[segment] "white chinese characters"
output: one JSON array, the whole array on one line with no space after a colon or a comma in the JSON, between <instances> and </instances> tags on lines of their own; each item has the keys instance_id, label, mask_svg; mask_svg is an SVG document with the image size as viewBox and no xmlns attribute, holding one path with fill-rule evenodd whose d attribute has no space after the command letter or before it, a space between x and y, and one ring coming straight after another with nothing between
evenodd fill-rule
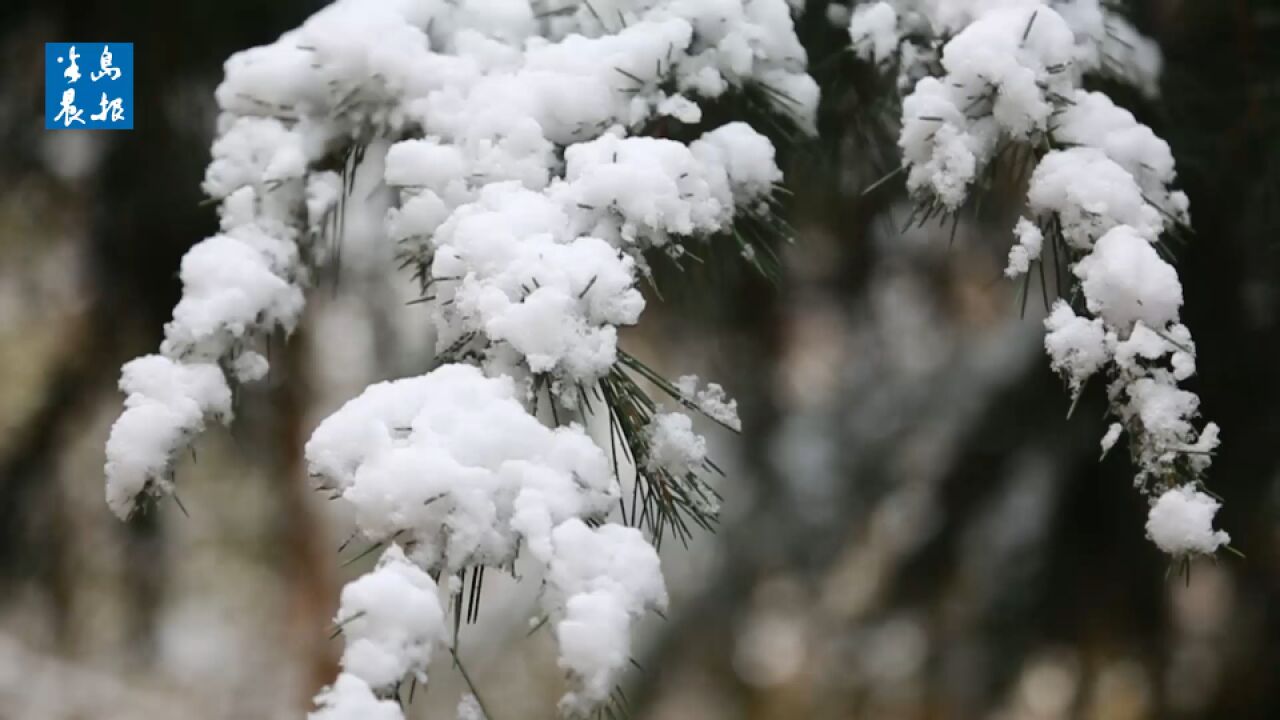
<instances>
[{"instance_id":1,"label":"white chinese characters","mask_svg":"<svg viewBox=\"0 0 1280 720\"><path fill-rule=\"evenodd\" d=\"M123 100L122 98L109 99L107 93L103 92L101 96L100 105L101 109L99 113L92 114L89 119L97 121L107 121L109 116L110 121L115 122L121 121L124 117Z\"/></svg>"},{"instance_id":2,"label":"white chinese characters","mask_svg":"<svg viewBox=\"0 0 1280 720\"><path fill-rule=\"evenodd\" d=\"M73 44L49 44L55 46L47 50L46 93L46 127L53 129L69 129L75 127L90 129L132 127L132 46L127 43L115 43L114 54L111 43L77 43ZM99 69L86 68L82 71L78 61L82 56L89 57L98 56ZM99 97L98 111L91 109L95 95ZM81 104L88 106L84 108L77 105L77 93ZM122 63L117 65L117 54Z\"/></svg>"},{"instance_id":3,"label":"white chinese characters","mask_svg":"<svg viewBox=\"0 0 1280 720\"><path fill-rule=\"evenodd\" d=\"M73 88L67 88L63 93L60 105L60 112L54 117L54 122L62 121L65 127L70 127L73 122L78 122L83 125L84 121L82 118L83 110L79 109L75 106L75 92Z\"/></svg>"},{"instance_id":4,"label":"white chinese characters","mask_svg":"<svg viewBox=\"0 0 1280 720\"><path fill-rule=\"evenodd\" d=\"M110 51L109 46L104 44L102 53L100 57L100 71L91 73L91 81L97 82L101 77L108 76L112 80L118 80L121 76L121 70L113 65L112 55Z\"/></svg>"},{"instance_id":5,"label":"white chinese characters","mask_svg":"<svg viewBox=\"0 0 1280 720\"><path fill-rule=\"evenodd\" d=\"M77 82L81 76L77 61L79 56L74 45L70 47L68 55L70 59L70 63L63 73L64 77L68 79L68 82L73 83ZM65 60L60 56L57 61L61 63Z\"/></svg>"}]
</instances>

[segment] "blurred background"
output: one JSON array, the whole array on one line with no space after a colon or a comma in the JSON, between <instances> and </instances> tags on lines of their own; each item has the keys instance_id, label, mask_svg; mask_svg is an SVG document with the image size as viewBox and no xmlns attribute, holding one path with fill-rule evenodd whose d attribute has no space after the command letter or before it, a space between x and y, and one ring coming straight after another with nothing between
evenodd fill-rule
<instances>
[{"instance_id":1,"label":"blurred background","mask_svg":"<svg viewBox=\"0 0 1280 720\"><path fill-rule=\"evenodd\" d=\"M1022 191L1014 181L958 223L902 231L911 207L892 181L866 191L897 163L893 136L884 131L885 82L843 54L842 7L809 1L799 27L824 92L821 142L786 153L795 236L778 286L741 272L692 277L650 307L622 345L671 377L691 372L722 383L741 405L743 434L703 427L727 475L721 532L663 548L672 611L642 628L627 692L634 717L686 720L825 718L1280 718L1280 38L1280 6L1258 1L1137 0L1125 8L1166 53L1162 98L1151 102L1121 88L1106 88L1172 144L1192 207L1194 237L1176 249L1186 300L1182 317L1197 338L1199 374L1191 384L1224 437L1209 483L1226 501L1218 519L1245 556L1196 561L1187 580L1143 537L1146 503L1133 489L1126 452L1097 460L1105 405L1101 386L1089 387L1074 414L1042 351L1043 295L1038 278L1026 289L1001 277ZM429 368L431 344L407 286L392 281L390 249L375 244L343 250L340 282L322 277L300 332L272 343L272 375L246 392L234 427L207 432L177 470L184 513L174 502L124 525L103 503L103 443L122 401L115 385L122 361L155 350L180 289L175 275L182 252L216 227L199 189L216 115L211 92L231 51L271 41L317 9L316 0L186 2L5 0L0 5L0 718L300 718L316 689L334 677L341 639L329 639L339 586L370 563L342 545L351 521L309 487L300 449L317 421L371 382ZM547 632L527 633L537 588L490 580L477 624L464 627L460 652L496 720L551 717L562 687ZM133 132L45 132L41 115L43 42L85 39L135 42L137 122ZM464 685L444 659L407 709L409 718L450 718Z\"/></svg>"}]
</instances>

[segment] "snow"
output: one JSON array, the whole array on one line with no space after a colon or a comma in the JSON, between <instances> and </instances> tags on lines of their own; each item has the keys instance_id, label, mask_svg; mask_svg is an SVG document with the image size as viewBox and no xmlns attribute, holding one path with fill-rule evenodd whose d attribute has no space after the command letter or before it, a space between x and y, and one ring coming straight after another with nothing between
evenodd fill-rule
<instances>
[{"instance_id":1,"label":"snow","mask_svg":"<svg viewBox=\"0 0 1280 720\"><path fill-rule=\"evenodd\" d=\"M947 117L958 114L958 109L938 96L943 86L932 78L925 78L917 87L916 93L904 99L904 113L915 120L904 124L900 141L904 156L911 168L907 180L907 187L914 192L926 188L949 208L959 208L967 195L967 189L975 177L979 164L991 151L984 138L966 134L954 124L939 124L935 117Z\"/></svg>"},{"instance_id":2,"label":"snow","mask_svg":"<svg viewBox=\"0 0 1280 720\"><path fill-rule=\"evenodd\" d=\"M1032 222L1025 218L1020 218L1013 231L1018 242L1011 247L1005 272L1006 277L1016 277L1029 271L1031 263L1040 258L1044 239L1042 231Z\"/></svg>"},{"instance_id":3,"label":"snow","mask_svg":"<svg viewBox=\"0 0 1280 720\"><path fill-rule=\"evenodd\" d=\"M324 688L316 697L317 709L307 715L309 720L404 720L399 704L393 700L383 700L378 698L367 683L358 677L344 672L339 675L333 685Z\"/></svg>"},{"instance_id":4,"label":"snow","mask_svg":"<svg viewBox=\"0 0 1280 720\"><path fill-rule=\"evenodd\" d=\"M1155 42L1139 33L1120 11L1111 8L1105 0L1059 0L1053 6L1076 32L1077 60L1082 66L1136 88L1149 97L1158 96L1163 59Z\"/></svg>"},{"instance_id":5,"label":"snow","mask_svg":"<svg viewBox=\"0 0 1280 720\"><path fill-rule=\"evenodd\" d=\"M1127 373L1137 376L1155 371L1155 362L1169 355L1172 380L1183 381L1195 373L1194 344L1186 327L1180 324L1172 325L1159 333L1138 321L1126 340L1115 343L1114 360L1118 368Z\"/></svg>"},{"instance_id":6,"label":"snow","mask_svg":"<svg viewBox=\"0 0 1280 720\"><path fill-rule=\"evenodd\" d=\"M108 506L119 518L126 519L135 509L138 497L145 492L160 493L171 488L170 458L188 439L201 431L208 419L227 422L231 415L231 394L221 370L215 365L206 363L179 363L160 355L148 355L127 363L122 370L120 388L126 395L124 412L113 426L106 447L106 495Z\"/></svg>"},{"instance_id":7,"label":"snow","mask_svg":"<svg viewBox=\"0 0 1280 720\"><path fill-rule=\"evenodd\" d=\"M1199 399L1195 394L1152 378L1144 377L1133 381L1126 388L1131 403L1130 407L1141 421L1144 431L1154 439L1165 440L1162 445L1166 447L1178 447L1181 440L1193 434L1190 418L1194 416L1198 408Z\"/></svg>"},{"instance_id":8,"label":"snow","mask_svg":"<svg viewBox=\"0 0 1280 720\"><path fill-rule=\"evenodd\" d=\"M1052 110L1051 95L1070 91L1071 75L1054 69L1071 65L1075 36L1062 18L1046 6L1002 8L988 12L961 30L944 47L940 62L946 73L942 78L923 78L903 101L903 127L899 143L910 168L906 185L915 193L927 188L950 208L958 207L978 168L991 161L1001 136L1026 139L1033 131L1044 131Z\"/></svg>"},{"instance_id":9,"label":"snow","mask_svg":"<svg viewBox=\"0 0 1280 720\"><path fill-rule=\"evenodd\" d=\"M600 517L616 503L619 490L603 451L576 424L551 430L527 412L520 402L515 384L509 377L489 378L473 366L450 364L422 376L375 384L322 422L305 446L310 473L340 491L342 499L354 508L357 528L372 542L396 538L413 546L408 556L425 568L452 574L472 564L508 565L522 540L536 556L546 555L552 527L572 517Z\"/></svg>"},{"instance_id":10,"label":"snow","mask_svg":"<svg viewBox=\"0 0 1280 720\"><path fill-rule=\"evenodd\" d=\"M1172 555L1183 555L1191 553L1211 554L1231 540L1226 532L1213 529L1213 519L1221 504L1190 484L1166 490L1152 505L1146 525L1147 535L1160 549Z\"/></svg>"},{"instance_id":11,"label":"snow","mask_svg":"<svg viewBox=\"0 0 1280 720\"><path fill-rule=\"evenodd\" d=\"M1160 66L1159 54L1152 42L1140 36L1125 20L1095 0L1074 0L1049 4L1034 0L959 0L897 0L857 6L850 27L854 52L863 58L882 64L897 51L901 83L906 91L900 144L909 167L908 186L913 192L929 191L950 208L958 207L978 172L992 160L1003 141L1048 134L1063 146L1082 145L1104 152L1133 175L1153 203L1171 218L1186 219L1186 196L1166 189L1173 180L1172 161L1167 145L1102 94L1078 90L1082 73L1110 75L1154 95ZM946 74L935 78L928 74L935 63L940 63ZM933 38L939 39L941 54L934 49Z\"/></svg>"},{"instance_id":12,"label":"snow","mask_svg":"<svg viewBox=\"0 0 1280 720\"><path fill-rule=\"evenodd\" d=\"M696 154L701 142L688 146L671 140L642 137L623 138L607 133L594 141L574 145L566 151L566 185L557 188L567 212L576 207L576 230L609 240L620 246L638 242L654 246L666 245L670 236L688 236L713 233L725 227L732 217L734 204L723 155L713 145L702 152L716 152L711 163L702 162Z\"/></svg>"},{"instance_id":13,"label":"snow","mask_svg":"<svg viewBox=\"0 0 1280 720\"><path fill-rule=\"evenodd\" d=\"M940 45L973 23L993 12L1005 10L1036 10L1052 8L1074 33L1073 64L1082 70L1114 79L1137 88L1149 97L1157 94L1162 59L1156 43L1142 35L1115 9L1103 0L1056 0L1048 4L1042 0L889 0L856 5L848 26L855 53L860 57L880 64L894 63L898 64L900 85L908 90L914 80L925 74L930 63L936 60L935 43Z\"/></svg>"},{"instance_id":14,"label":"snow","mask_svg":"<svg viewBox=\"0 0 1280 720\"><path fill-rule=\"evenodd\" d=\"M665 471L676 477L682 477L691 473L696 473L706 459L707 450L705 438L693 431L691 417L682 413L658 413L653 418L646 430L648 442L648 454L645 460L647 467L653 471Z\"/></svg>"},{"instance_id":15,"label":"snow","mask_svg":"<svg viewBox=\"0 0 1280 720\"><path fill-rule=\"evenodd\" d=\"M533 373L559 372L586 383L603 375L616 359L616 326L636 323L645 303L635 286L634 260L598 238L587 236L561 241L569 220L561 205L544 194L529 191L512 182L486 186L477 201L460 207L437 231L432 241L435 250L431 273L439 281L431 313L439 335L438 348L447 348L469 333L482 333L493 342L506 343L520 353Z\"/></svg>"},{"instance_id":16,"label":"snow","mask_svg":"<svg viewBox=\"0 0 1280 720\"><path fill-rule=\"evenodd\" d=\"M460 570L477 565L509 567L521 546L546 569L545 610L554 617L561 663L575 683L564 703L583 710L607 698L617 674L629 661L631 623L646 610L665 605L665 591L656 551L638 530L607 523L591 529L583 519L602 520L617 501L619 489L603 451L576 425L549 429L521 405L515 383L508 377L490 378L473 366L449 364L422 376L373 385L319 425L305 449L311 473L354 507L358 529L371 541L397 540L412 549L406 554L393 544L374 571L344 588L338 622L348 643L342 660L345 673L382 688L411 672L422 678L433 649L448 642L435 584L423 569L450 577L451 589Z\"/></svg>"},{"instance_id":17,"label":"snow","mask_svg":"<svg viewBox=\"0 0 1280 720\"><path fill-rule=\"evenodd\" d=\"M899 38L897 13L892 5L886 1L856 6L849 22L849 33L852 39L854 52L861 58L878 63L889 61L897 49Z\"/></svg>"},{"instance_id":18,"label":"snow","mask_svg":"<svg viewBox=\"0 0 1280 720\"><path fill-rule=\"evenodd\" d=\"M1151 327L1162 327L1176 319L1182 302L1182 289L1175 269L1162 259L1156 249L1141 233L1126 225L1120 225L1110 230L1098 240L1094 251L1077 263L1073 271L1080 280L1090 311L1101 316L1109 325L1128 330L1137 320Z\"/></svg>"},{"instance_id":19,"label":"snow","mask_svg":"<svg viewBox=\"0 0 1280 720\"><path fill-rule=\"evenodd\" d=\"M1156 94L1161 60L1154 44L1097 0L895 0L857 6L849 26L857 56L895 70L904 95L900 137L909 190L919 201L955 211L968 199L978 178L1011 147L1016 159L1026 147L1034 164L1027 190L1026 215L1017 222L1004 274L1010 277L1024 276L1052 241L1054 258L1065 265L1076 282L1053 307L1045 321L1045 346L1052 368L1063 377L1076 400L1091 376L1102 375L1113 421L1101 442L1104 455L1125 432L1136 467L1135 484L1142 493L1157 493L1174 481L1197 484L1210 466L1220 433L1212 422L1197 430L1199 397L1178 386L1196 372L1195 342L1179 318L1183 292L1177 272L1157 248L1162 235L1189 223L1188 197L1174 187L1177 177L1170 146L1103 93L1082 89L1085 75L1099 75L1131 85L1147 95Z\"/></svg>"},{"instance_id":20,"label":"snow","mask_svg":"<svg viewBox=\"0 0 1280 720\"><path fill-rule=\"evenodd\" d=\"M1111 359L1111 351L1108 346L1106 329L1101 319L1078 316L1066 301L1056 300L1044 324L1046 329L1045 344L1053 369L1067 378L1073 394L1079 394L1085 381L1104 366Z\"/></svg>"},{"instance_id":21,"label":"snow","mask_svg":"<svg viewBox=\"0 0 1280 720\"><path fill-rule=\"evenodd\" d=\"M230 56L215 97L221 110L203 188L219 204L220 233L194 245L182 262L183 295L166 330L160 354L178 363L212 364L227 373L226 382L252 382L268 374L265 358L253 349L272 333L296 328L312 273L303 260L326 262L334 231L342 235L347 265L397 255L423 270L423 304L440 341L437 349L474 358L492 375L549 375L554 391L597 381L616 360L617 327L636 323L644 305L635 285L647 248L665 247L678 256L681 244L723 233L740 213L753 212L781 178L771 142L742 123L709 128L691 144L644 136L663 115L700 124L703 102L756 85L768 88L778 111L813 133L818 96L786 0L639 0L615 3L605 20L584 2L573 13L540 20L526 1L444 3L426 0L337 0L270 44ZM137 473L159 475L204 421L187 416L158 423L154 448L168 448L170 458L149 454ZM112 492L167 489L167 483L135 478ZM145 434L136 412L119 434Z\"/></svg>"},{"instance_id":22,"label":"snow","mask_svg":"<svg viewBox=\"0 0 1280 720\"><path fill-rule=\"evenodd\" d=\"M1126 225L1144 238L1154 239L1164 226L1158 211L1144 200L1142 192L1132 175L1100 150L1089 147L1077 147L1066 150L1048 152L1033 171L1028 192L1028 208L1040 215L1055 213L1060 219L1065 239L1075 248L1087 250L1101 235L1120 225Z\"/></svg>"},{"instance_id":23,"label":"snow","mask_svg":"<svg viewBox=\"0 0 1280 720\"><path fill-rule=\"evenodd\" d=\"M342 193L342 182L341 177L338 173L331 171L321 171L310 174L306 180L305 199L309 230L314 233L319 233L322 224L336 208Z\"/></svg>"},{"instance_id":24,"label":"snow","mask_svg":"<svg viewBox=\"0 0 1280 720\"><path fill-rule=\"evenodd\" d=\"M628 663L632 620L650 608L665 605L665 592L656 552L637 530L607 523L590 529L582 518L602 518L617 501L618 488L602 450L576 425L550 429L539 422L518 402L515 384L508 378L490 378L471 365L446 365L424 376L376 384L321 423L306 447L311 473L341 491L341 498L355 508L357 526L370 541L394 538L412 545L408 558L421 567L451 576L472 565L509 566L522 544L547 570L545 608L555 617L561 662L576 682L565 703L581 709L607 698L617 673ZM346 586L337 620L348 640L343 669L379 688L409 672L423 673L432 648L446 641L434 583L393 545L375 571Z\"/></svg>"},{"instance_id":25,"label":"snow","mask_svg":"<svg viewBox=\"0 0 1280 720\"><path fill-rule=\"evenodd\" d=\"M1123 426L1119 423L1111 423L1100 442L1101 452L1104 457L1113 448L1118 441L1123 431Z\"/></svg>"},{"instance_id":26,"label":"snow","mask_svg":"<svg viewBox=\"0 0 1280 720\"><path fill-rule=\"evenodd\" d=\"M667 598L656 551L636 529L609 524L594 529L577 520L570 520L557 527L553 534L553 554L547 570L547 603L553 616L555 635L560 648L560 665L569 672L573 686L560 702L563 709L580 711L588 709L607 699L618 674L630 662L630 627L633 621L649 609L665 609Z\"/></svg>"},{"instance_id":27,"label":"snow","mask_svg":"<svg viewBox=\"0 0 1280 720\"><path fill-rule=\"evenodd\" d=\"M475 695L468 693L463 696L459 702L456 713L457 720L487 720L479 703Z\"/></svg>"},{"instance_id":28,"label":"snow","mask_svg":"<svg viewBox=\"0 0 1280 720\"><path fill-rule=\"evenodd\" d=\"M225 198L242 188L270 182L279 182L303 177L307 160L301 137L276 118L252 117L240 117L230 121L230 126L217 137L212 146L212 159L206 170L203 189L211 198Z\"/></svg>"},{"instance_id":29,"label":"snow","mask_svg":"<svg viewBox=\"0 0 1280 720\"><path fill-rule=\"evenodd\" d=\"M1062 145L1087 147L1100 151L1126 171L1134 178L1144 198L1165 212L1165 226L1176 220L1183 223L1188 222L1188 202L1184 193L1168 189L1176 180L1174 161L1170 147L1148 127L1139 123L1129 111L1117 106L1104 93L1076 90L1055 117L1053 134L1056 141Z\"/></svg>"},{"instance_id":30,"label":"snow","mask_svg":"<svg viewBox=\"0 0 1280 720\"><path fill-rule=\"evenodd\" d=\"M166 325L166 342L170 351L179 353L186 349L227 345L244 338L251 328L266 320L291 330L301 310L303 302L301 290L275 274L263 261L262 254L247 243L228 235L216 235L191 248L182 260L180 275L184 291L182 299L174 310L173 320Z\"/></svg>"},{"instance_id":31,"label":"snow","mask_svg":"<svg viewBox=\"0 0 1280 720\"><path fill-rule=\"evenodd\" d=\"M232 376L240 383L254 382L265 377L269 369L269 364L265 357L259 353L252 351L244 351L233 360L231 366Z\"/></svg>"},{"instance_id":32,"label":"snow","mask_svg":"<svg viewBox=\"0 0 1280 720\"><path fill-rule=\"evenodd\" d=\"M737 208L750 207L769 194L782 175L775 162L775 151L769 140L744 123L730 123L708 132L688 146L671 140L643 137L622 137L614 132L567 148L565 155L565 183L556 185L548 192L561 202L573 221L571 233L597 236L625 249L665 246L674 238L710 235L727 229Z\"/></svg>"},{"instance_id":33,"label":"snow","mask_svg":"<svg viewBox=\"0 0 1280 720\"><path fill-rule=\"evenodd\" d=\"M399 546L393 544L383 554L374 570L348 583L343 589L335 623L341 630L345 643L341 661L344 673L356 676L375 688L387 688L399 682L407 673L412 673L422 684L427 682L426 670L434 649L448 643L448 637L444 614L438 599L436 583L424 572L408 560Z\"/></svg>"},{"instance_id":34,"label":"snow","mask_svg":"<svg viewBox=\"0 0 1280 720\"><path fill-rule=\"evenodd\" d=\"M726 173L731 187L736 205L746 207L771 194L775 183L781 182L783 175L775 160L775 149L769 140L744 122L731 122L707 132L690 146L691 151L711 171L721 166Z\"/></svg>"},{"instance_id":35,"label":"snow","mask_svg":"<svg viewBox=\"0 0 1280 720\"><path fill-rule=\"evenodd\" d=\"M392 145L387 155L384 176L388 185L429 190L444 196L461 192L466 185L467 159L462 150L456 147L441 144L437 138L403 140Z\"/></svg>"},{"instance_id":36,"label":"snow","mask_svg":"<svg viewBox=\"0 0 1280 720\"><path fill-rule=\"evenodd\" d=\"M738 413L736 400L728 398L723 388L717 383L708 383L705 389L698 390L700 379L694 375L684 375L673 384L685 401L690 403L706 416L735 431L741 431L741 423Z\"/></svg>"}]
</instances>

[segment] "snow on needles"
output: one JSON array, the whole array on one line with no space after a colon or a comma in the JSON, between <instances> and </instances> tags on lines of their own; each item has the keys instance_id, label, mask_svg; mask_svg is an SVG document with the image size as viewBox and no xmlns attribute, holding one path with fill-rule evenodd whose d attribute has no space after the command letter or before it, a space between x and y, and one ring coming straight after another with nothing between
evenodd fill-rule
<instances>
[{"instance_id":1,"label":"snow on needles","mask_svg":"<svg viewBox=\"0 0 1280 720\"><path fill-rule=\"evenodd\" d=\"M575 519L561 524L553 532L553 547L546 581L551 604L556 638L560 648L560 665L570 672L574 687L561 701L562 707L573 712L585 712L609 697L616 674L630 663L630 623L647 609L666 607L667 597L656 551L635 528L608 524L594 529Z\"/></svg>"},{"instance_id":2,"label":"snow on needles","mask_svg":"<svg viewBox=\"0 0 1280 720\"><path fill-rule=\"evenodd\" d=\"M699 102L751 86L763 87L800 129L813 131L817 94L785 0L617 1L603 20L585 3L574 12L539 19L528 2L443 2L439 0L338 0L274 43L232 55L216 94L221 114L203 189L220 203L221 232L195 245L182 263L183 296L165 330L161 354L174 363L211 365L231 383L252 381L267 373L265 357L254 350L273 331L291 332L300 317L312 263L325 261L331 235L341 235L337 212L363 148L385 153L385 181L398 191L398 203L386 217L385 235L423 269L421 280L442 356L480 356L492 374L550 373L556 389L600 378L616 359L616 327L635 323L644 305L634 286L647 248L662 246L679 255L681 243L726 231L737 216L753 212L781 177L770 142L744 123L712 128L691 144L638 135L667 115L687 124L700 122ZM171 459L205 423L184 408L165 414L128 407L108 452L107 479L115 512L132 512L138 492L164 492ZM138 413L149 413L155 437L137 443ZM477 234L498 231L492 243Z\"/></svg>"},{"instance_id":3,"label":"snow on needles","mask_svg":"<svg viewBox=\"0 0 1280 720\"><path fill-rule=\"evenodd\" d=\"M528 0L338 0L272 43L230 56L215 96L221 112L202 189L219 204L220 231L192 247L181 264L183 292L158 353L127 363L120 379L126 405L107 442L108 504L122 519L136 510L139 498L172 490L174 457L210 422L231 421L233 387L267 375L264 340L298 325L314 267L330 261L342 239L385 242L420 282L422 312L437 334L437 368L426 375L373 385L318 426L305 451L313 477L353 509L358 530L370 541L389 546L376 569L346 586L337 621L347 641L342 674L317 697L316 719L400 718L398 706L381 698L406 674L422 678L433 651L447 644L435 580L484 566L511 567L521 548L548 570L544 599L572 685L564 707L576 712L607 699L617 673L627 664L632 620L666 601L656 553L639 532L605 522L620 492L606 455L578 424L549 428L530 413L536 388L544 387L568 408L617 366L617 328L637 323L645 305L637 286L653 249L679 258L693 242L711 242L745 218L759 218L782 177L771 141L744 122L702 127L703 103L745 91L768 98L772 111L798 132L814 134L818 94L786 0L603 0L544 15ZM672 414L650 436L664 472L688 472L704 463L705 443ZM736 408L717 385L680 390L688 406L736 429ZM392 206L374 223L346 206L380 181Z\"/></svg>"},{"instance_id":4,"label":"snow on needles","mask_svg":"<svg viewBox=\"0 0 1280 720\"><path fill-rule=\"evenodd\" d=\"M900 140L909 190L921 200L955 212L970 196L979 178L1012 149L1030 148L1034 164L1028 186L1026 216L1017 221L1005 275L1025 276L1036 262L1068 262L1072 301L1056 300L1045 322L1045 345L1053 368L1065 378L1076 400L1091 377L1104 376L1113 419L1101 444L1105 454L1125 433L1137 470L1135 483L1154 503L1147 533L1161 549L1174 554L1214 552L1227 538L1210 527L1217 504L1197 490L1218 443L1219 428L1212 422L1196 429L1200 398L1178 386L1195 372L1194 341L1178 316L1184 298L1177 271L1164 256L1161 238L1189 223L1187 195L1173 188L1177 175L1169 145L1104 94L1080 88L1085 74L1106 74L1154 95L1161 60L1154 46L1095 0L901 1L860 5L851 17L850 35L856 55L881 65L896 66L904 93Z\"/></svg>"},{"instance_id":5,"label":"snow on needles","mask_svg":"<svg viewBox=\"0 0 1280 720\"><path fill-rule=\"evenodd\" d=\"M1231 540L1225 531L1213 530L1212 520L1221 505L1205 493L1196 490L1190 485L1167 490L1155 501L1151 508L1146 526L1147 534L1156 545L1169 554L1180 555L1191 553L1211 554Z\"/></svg>"},{"instance_id":6,"label":"snow on needles","mask_svg":"<svg viewBox=\"0 0 1280 720\"><path fill-rule=\"evenodd\" d=\"M125 411L113 428L107 443L107 504L118 515L126 518L149 485L167 490L172 483L169 457L172 450L203 429L206 418L229 419L231 412L231 392L220 369L211 363L180 363L160 355L148 355L129 362L123 367L120 388L126 394Z\"/></svg>"},{"instance_id":7,"label":"snow on needles","mask_svg":"<svg viewBox=\"0 0 1280 720\"><path fill-rule=\"evenodd\" d=\"M571 517L601 517L617 503L618 487L605 454L577 424L551 429L529 414L519 400L516 385L509 377L489 378L472 365L450 364L423 376L372 385L320 424L305 448L310 471L355 508L357 528L373 542L398 538L409 545L408 555L425 568L452 574L474 564L509 565L522 541L538 557L549 553L551 529Z\"/></svg>"},{"instance_id":8,"label":"snow on needles","mask_svg":"<svg viewBox=\"0 0 1280 720\"><path fill-rule=\"evenodd\" d=\"M317 697L317 710L309 714L309 720L404 720L399 702L392 699L380 699L365 681L354 675L347 673L341 673L333 684L323 689Z\"/></svg>"},{"instance_id":9,"label":"snow on needles","mask_svg":"<svg viewBox=\"0 0 1280 720\"><path fill-rule=\"evenodd\" d=\"M359 678L372 687L384 687L394 684L410 672L424 684L433 649L447 640L444 613L438 600L436 583L428 575L407 559L398 545L392 545L382 555L375 570L347 584L342 591L340 608L334 620L345 638L345 648L341 660L343 671Z\"/></svg>"},{"instance_id":10,"label":"snow on needles","mask_svg":"<svg viewBox=\"0 0 1280 720\"><path fill-rule=\"evenodd\" d=\"M520 546L547 569L543 607L553 620L562 663L575 686L563 702L582 711L608 698L618 672L629 663L631 622L649 609L665 607L666 594L656 552L638 530L608 523L590 529L583 520L600 521L617 502L619 488L603 452L578 425L549 429L523 409L510 377L489 378L472 365L446 365L424 376L374 385L322 422L306 446L310 470L355 508L357 527L369 541L397 540L409 548L407 555L393 544L375 571L346 585L337 619L348 642L342 659L344 672L377 689L392 685L409 672L422 676L433 647L447 642L434 582L418 566L440 575L455 575L475 565L511 565Z\"/></svg>"},{"instance_id":11,"label":"snow on needles","mask_svg":"<svg viewBox=\"0 0 1280 720\"><path fill-rule=\"evenodd\" d=\"M1073 59L1082 67L1133 86L1148 96L1157 95L1162 59L1156 44L1142 35L1104 0L980 0L871 0L857 5L850 17L849 31L856 55L880 64L896 65L900 87L908 91L938 59L938 49L945 41L996 10L1034 9L1047 5L1067 23L1074 35Z\"/></svg>"}]
</instances>

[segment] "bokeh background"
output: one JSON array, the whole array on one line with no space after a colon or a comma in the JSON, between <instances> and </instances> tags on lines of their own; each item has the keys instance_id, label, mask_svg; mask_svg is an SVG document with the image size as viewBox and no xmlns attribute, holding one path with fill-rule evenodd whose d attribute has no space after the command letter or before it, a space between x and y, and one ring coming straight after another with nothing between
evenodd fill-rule
<instances>
[{"instance_id":1,"label":"bokeh background","mask_svg":"<svg viewBox=\"0 0 1280 720\"><path fill-rule=\"evenodd\" d=\"M1090 387L1074 412L1041 351L1044 294L1037 277L1027 290L1000 277L1022 188L1013 180L957 224L902 230L911 209L899 185L871 186L898 162L883 122L885 83L842 53L841 7L810 0L799 26L824 91L822 141L786 152L796 242L783 250L785 274L777 286L745 273L698 272L651 305L623 345L670 376L693 372L722 383L739 401L745 426L740 437L704 426L726 474L721 532L663 548L672 612L643 626L626 688L634 717L685 720L828 718L1280 718L1280 41L1280 7L1264 1L1139 0L1125 7L1166 53L1161 98L1107 88L1172 144L1192 207L1194 236L1176 249L1200 371L1192 383L1225 439L1209 481L1226 502L1219 521L1246 556L1197 561L1186 579L1142 536L1146 502L1133 491L1125 452L1097 459L1105 405L1101 387ZM216 227L198 189L216 116L211 92L231 51L270 41L317 9L316 0L182 2L6 0L0 3L0 719L145 718L300 718L316 689L334 676L340 640L328 639L339 586L369 564L341 546L350 520L309 487L300 449L317 421L371 382L429 368L431 341L378 243L343 249L341 270L319 280L300 332L273 341L271 377L246 391L235 426L208 432L177 471L181 500L124 525L103 504L103 442L122 400L115 387L121 362L154 349L180 289L175 275L182 252ZM464 628L460 651L496 720L551 717L562 686L547 632L526 632L537 589L491 578L477 624ZM135 42L137 120L134 132L45 132L41 115L44 41L121 39ZM444 659L407 708L409 718L451 718L463 684Z\"/></svg>"}]
</instances>

